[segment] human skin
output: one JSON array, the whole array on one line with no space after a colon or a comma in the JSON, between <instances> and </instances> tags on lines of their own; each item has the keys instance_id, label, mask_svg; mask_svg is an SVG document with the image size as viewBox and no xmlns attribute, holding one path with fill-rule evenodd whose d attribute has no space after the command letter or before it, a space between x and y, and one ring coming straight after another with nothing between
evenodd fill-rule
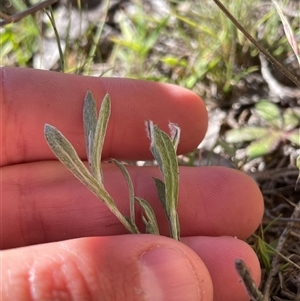
<instances>
[{"instance_id":1,"label":"human skin","mask_svg":"<svg viewBox=\"0 0 300 301\"><path fill-rule=\"evenodd\" d=\"M83 300L134 301L148 300L187 301L245 301L250 299L234 267L234 260L238 258L244 260L258 285L260 278L260 267L255 253L243 240L250 236L259 225L263 212L263 201L260 191L252 179L239 171L222 167L180 167L180 179L178 212L181 228L181 243L168 238L168 224L158 200L153 177L161 177L158 168L132 166L128 168L135 186L135 194L148 200L156 212L162 236L129 234L112 213L56 159L44 139L43 130L45 123L53 125L63 133L76 149L81 159L86 161L82 116L83 100L87 89L91 90L99 106L106 92L111 95L112 111L102 156L104 160L115 158L121 160L146 160L152 158L145 129L145 120L151 120L166 132L169 121L177 123L182 131L178 153L185 153L194 149L204 136L207 126L207 113L203 102L197 95L180 87L138 80L98 78L85 77L30 69L2 68L0 72L1 150L1 277L0 295L3 301ZM103 163L105 185L115 200L119 209L127 216L129 211L128 191L125 180L119 170L112 163ZM137 224L142 227L141 217L137 217Z\"/></svg>"}]
</instances>

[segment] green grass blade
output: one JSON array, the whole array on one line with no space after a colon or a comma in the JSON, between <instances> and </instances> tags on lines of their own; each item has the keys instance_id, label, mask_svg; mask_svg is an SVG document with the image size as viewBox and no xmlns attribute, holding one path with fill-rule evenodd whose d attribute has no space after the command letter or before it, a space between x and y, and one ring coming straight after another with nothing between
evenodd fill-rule
<instances>
[{"instance_id":1,"label":"green grass blade","mask_svg":"<svg viewBox=\"0 0 300 301\"><path fill-rule=\"evenodd\" d=\"M110 0L106 0L105 9L101 20L100 23L97 28L90 51L89 50L88 60L86 64L86 71L85 75L89 75L91 72L92 63L95 56L97 49L98 51L99 44L102 34L106 19L110 4Z\"/></svg>"}]
</instances>

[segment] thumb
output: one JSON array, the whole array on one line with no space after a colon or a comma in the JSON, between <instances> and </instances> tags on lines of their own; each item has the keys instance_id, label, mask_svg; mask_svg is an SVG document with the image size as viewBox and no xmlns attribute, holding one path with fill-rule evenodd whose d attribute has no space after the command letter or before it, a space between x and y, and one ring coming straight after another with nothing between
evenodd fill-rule
<instances>
[{"instance_id":1,"label":"thumb","mask_svg":"<svg viewBox=\"0 0 300 301\"><path fill-rule=\"evenodd\" d=\"M183 244L166 237L150 235L123 235L121 236L83 238L71 240L2 251L2 262L1 277L3 281L0 291L2 301L15 300L25 301L40 300L72 300L79 301L86 300L133 301L137 300L170 301L195 300L212 301L212 283L208 272L203 262L193 251Z\"/></svg>"}]
</instances>

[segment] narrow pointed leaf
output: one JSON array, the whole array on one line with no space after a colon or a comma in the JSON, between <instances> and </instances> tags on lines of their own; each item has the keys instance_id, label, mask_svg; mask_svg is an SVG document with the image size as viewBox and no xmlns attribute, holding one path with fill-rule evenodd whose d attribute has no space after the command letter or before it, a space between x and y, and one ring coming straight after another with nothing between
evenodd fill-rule
<instances>
[{"instance_id":1,"label":"narrow pointed leaf","mask_svg":"<svg viewBox=\"0 0 300 301\"><path fill-rule=\"evenodd\" d=\"M114 159L112 159L112 162L119 168L123 175L127 183L127 184L129 191L130 212L130 222L136 229L138 232L138 229L135 222L135 205L134 188L133 183L127 169L126 168L122 163Z\"/></svg>"},{"instance_id":2,"label":"narrow pointed leaf","mask_svg":"<svg viewBox=\"0 0 300 301\"><path fill-rule=\"evenodd\" d=\"M85 133L86 146L86 150L88 161L91 167L91 156L93 152L93 149L92 149L94 141L96 124L97 124L97 118L96 103L90 91L87 91L84 101L83 116L84 129Z\"/></svg>"},{"instance_id":3,"label":"narrow pointed leaf","mask_svg":"<svg viewBox=\"0 0 300 301\"><path fill-rule=\"evenodd\" d=\"M151 150L153 150L153 153L158 153L161 160L161 164L160 168L163 173L164 181L165 185L166 203L166 208L170 211L176 209L178 201L178 190L179 178L178 174L179 174L177 157L175 151L174 147L170 138L166 133L162 131L156 126L154 126L154 139L152 144L151 142Z\"/></svg>"},{"instance_id":4,"label":"narrow pointed leaf","mask_svg":"<svg viewBox=\"0 0 300 301\"><path fill-rule=\"evenodd\" d=\"M150 121L146 123L150 140L150 149L154 157L157 161L164 179L165 191L165 211L169 221L171 233L171 237L178 240L179 226L176 210L178 202L179 176L178 163L175 149L170 137ZM162 186L160 182L156 180L156 185Z\"/></svg>"},{"instance_id":5,"label":"narrow pointed leaf","mask_svg":"<svg viewBox=\"0 0 300 301\"><path fill-rule=\"evenodd\" d=\"M91 164L92 172L94 176L98 181L100 183L103 185L103 178L101 166L101 159L104 142L105 137L108 123L111 111L111 105L110 98L108 94L106 94L102 102L97 122L95 130L95 133L93 141L93 150L91 160Z\"/></svg>"},{"instance_id":6,"label":"narrow pointed leaf","mask_svg":"<svg viewBox=\"0 0 300 301\"><path fill-rule=\"evenodd\" d=\"M44 132L46 140L48 144L53 152L57 157L76 177L94 193L97 197L101 197L103 202L107 203L111 206L115 207L114 202L106 191L102 188L83 163L80 159L76 151L68 140L64 136L61 132L54 127L48 124L46 124L44 128Z\"/></svg>"},{"instance_id":7,"label":"narrow pointed leaf","mask_svg":"<svg viewBox=\"0 0 300 301\"><path fill-rule=\"evenodd\" d=\"M159 235L159 230L157 220L154 212L152 208L149 203L145 200L139 197L135 197L135 199L142 208L143 208L144 212L143 220L146 227L146 232L149 234L154 234Z\"/></svg>"}]
</instances>

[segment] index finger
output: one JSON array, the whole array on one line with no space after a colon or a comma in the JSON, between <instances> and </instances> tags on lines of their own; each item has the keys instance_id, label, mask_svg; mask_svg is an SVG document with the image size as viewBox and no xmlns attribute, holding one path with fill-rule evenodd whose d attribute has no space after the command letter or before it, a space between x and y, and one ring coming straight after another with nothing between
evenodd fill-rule
<instances>
[{"instance_id":1,"label":"index finger","mask_svg":"<svg viewBox=\"0 0 300 301\"><path fill-rule=\"evenodd\" d=\"M86 159L82 116L83 102L86 91L90 89L97 102L98 109L103 98L106 93L110 94L112 105L112 112L103 151L103 159L109 159L113 157L122 160L139 160L151 158L148 140L145 129L145 120L151 120L164 130L168 131L168 122L177 123L181 128L182 133L178 153L184 153L192 150L199 144L205 133L207 126L207 115L205 107L201 99L195 94L185 89L176 86L140 80L113 78L98 78L64 74L60 73L30 69L10 68L2 68L0 74L0 93L1 97L2 125L0 140L2 147L2 153L1 166L25 162L51 159L55 158L45 141L43 132L45 123L51 124L61 131L73 145L82 159Z\"/></svg>"}]
</instances>

